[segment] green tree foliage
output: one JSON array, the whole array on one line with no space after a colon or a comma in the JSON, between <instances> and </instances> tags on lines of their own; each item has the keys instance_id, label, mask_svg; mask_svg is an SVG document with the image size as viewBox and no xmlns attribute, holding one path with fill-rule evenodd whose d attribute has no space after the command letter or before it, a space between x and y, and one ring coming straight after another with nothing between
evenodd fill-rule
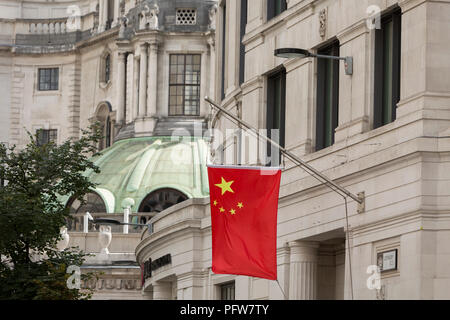
<instances>
[{"instance_id":1,"label":"green tree foliage","mask_svg":"<svg viewBox=\"0 0 450 320\"><path fill-rule=\"evenodd\" d=\"M66 282L70 275L66 271L69 265L81 265L86 254L75 248L69 248L61 252L56 249L57 242L61 239L60 228L66 225L70 210L60 200L62 196L74 196L82 201L83 197L95 185L82 173L87 170L100 171L88 158L96 153L96 145L101 137L99 125L95 125L83 132L80 139L69 139L59 146L52 142L38 146L37 136L30 135L30 143L20 151L13 146L8 148L0 143L0 179L6 183L0 189L0 299L88 299L91 293L81 290L68 288Z\"/></svg>"}]
</instances>

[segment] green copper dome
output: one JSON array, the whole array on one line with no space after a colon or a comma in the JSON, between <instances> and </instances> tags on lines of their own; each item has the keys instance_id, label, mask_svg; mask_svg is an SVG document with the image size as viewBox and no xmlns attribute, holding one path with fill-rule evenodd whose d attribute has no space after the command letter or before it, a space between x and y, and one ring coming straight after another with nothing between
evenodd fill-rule
<instances>
[{"instance_id":1,"label":"green copper dome","mask_svg":"<svg viewBox=\"0 0 450 320\"><path fill-rule=\"evenodd\" d=\"M102 151L100 156L95 157L93 161L100 169L100 173L96 173L91 170L85 173L97 186L94 190L104 200L107 213L116 213L123 212L123 207L134 204L131 211L136 212L147 195L154 191L167 188L177 190L189 198L199 198L209 196L208 182L206 165L208 160L207 144L203 139L194 137L154 137L133 138L119 141L109 148Z\"/></svg>"}]
</instances>

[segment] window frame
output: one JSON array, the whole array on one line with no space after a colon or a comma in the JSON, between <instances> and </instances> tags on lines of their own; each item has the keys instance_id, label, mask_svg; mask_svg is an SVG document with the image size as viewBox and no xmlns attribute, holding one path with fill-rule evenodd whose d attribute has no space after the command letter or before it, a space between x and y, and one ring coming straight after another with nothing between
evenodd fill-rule
<instances>
[{"instance_id":1,"label":"window frame","mask_svg":"<svg viewBox=\"0 0 450 320\"><path fill-rule=\"evenodd\" d=\"M266 0L267 6L267 21L268 21L276 17L282 13L283 12L287 10L287 1L285 0ZM276 4L279 4L280 6L279 11L278 13Z\"/></svg>"},{"instance_id":2,"label":"window frame","mask_svg":"<svg viewBox=\"0 0 450 320\"><path fill-rule=\"evenodd\" d=\"M200 100L201 78L201 71L202 73L201 63L202 55L199 53L170 53L169 56L169 73L168 108L168 116L200 116ZM178 80L173 84L171 80L171 76L175 76L177 79L180 74L178 72L172 75L172 57L176 55L177 64L175 65L179 67L178 60L179 55L184 57L183 78L183 82L178 82ZM183 87L182 96L182 112L180 113L172 111L172 108L177 108L178 104L172 105L171 102L171 96L179 97L179 94L171 95L171 87ZM192 56L192 71L194 75L194 66L198 66L197 83L186 83L187 68L185 67L188 65L186 61L188 56ZM186 87L197 88L197 99L192 99L186 100ZM186 113L186 101L196 101L196 113ZM194 60L196 56L200 59L198 64L194 63Z\"/></svg>"},{"instance_id":3,"label":"window frame","mask_svg":"<svg viewBox=\"0 0 450 320\"><path fill-rule=\"evenodd\" d=\"M266 97L267 101L266 108L266 122L267 136L272 139L272 134L271 129L279 129L279 139L278 143L281 147L285 147L285 128L286 120L285 122L286 114L286 69L282 67L271 73L267 77L267 84ZM274 92L276 89L277 81L280 81L280 91L281 95L280 97L279 124L278 122L280 128L275 128L275 121L274 114L276 101ZM272 165L272 145L269 141L267 144L267 157L271 158L270 162L266 165ZM282 162L281 161L281 151L279 151L279 159L278 163Z\"/></svg>"},{"instance_id":4,"label":"window frame","mask_svg":"<svg viewBox=\"0 0 450 320\"><path fill-rule=\"evenodd\" d=\"M53 91L59 91L59 67L38 67L37 78L37 90L42 92ZM49 79L49 88L47 89L42 88L41 84L41 72L43 72L44 71L50 71L48 79ZM57 80L56 81L52 81L52 75L55 70L57 71L56 76ZM52 86L52 85L56 85L56 88Z\"/></svg>"},{"instance_id":5,"label":"window frame","mask_svg":"<svg viewBox=\"0 0 450 320\"><path fill-rule=\"evenodd\" d=\"M232 300L236 300L236 297L235 292L236 294L235 285L235 281L232 281L228 282L219 284L220 294L220 300L227 300L225 301ZM225 296L228 296L227 289L230 289L231 292L230 297L232 296L233 297L229 299L226 297L224 297L224 290L225 292Z\"/></svg>"},{"instance_id":6,"label":"window frame","mask_svg":"<svg viewBox=\"0 0 450 320\"><path fill-rule=\"evenodd\" d=\"M402 28L401 9L397 7L382 16L380 23L381 28L375 30L375 50L374 77L374 108L373 127L374 129L395 121L396 117L396 110L397 104L400 100L400 91L401 45L401 32ZM384 48L386 36L385 33L386 25L392 21L392 58L392 67L390 80L392 84L390 100L391 110L387 110L387 105L384 103L386 98L385 93L386 88L384 87L386 76L386 57Z\"/></svg>"},{"instance_id":7,"label":"window frame","mask_svg":"<svg viewBox=\"0 0 450 320\"><path fill-rule=\"evenodd\" d=\"M50 129L38 128L40 129L36 129L36 133L37 137L36 141L38 146L42 146L52 141L53 142L56 144L57 143L58 133L58 129ZM44 134L41 139L39 136L39 133L41 132L45 133ZM51 137L53 133L55 137L51 138ZM41 141L42 138L47 141Z\"/></svg>"},{"instance_id":8,"label":"window frame","mask_svg":"<svg viewBox=\"0 0 450 320\"><path fill-rule=\"evenodd\" d=\"M335 130L338 126L339 104L339 60L320 58L322 59L317 59L317 75L316 98L316 133L315 150L318 151L334 144L335 140ZM339 56L340 44L338 40L335 40L317 50L318 55L319 54L335 56ZM327 128L327 120L328 116L330 119L331 128ZM329 78L329 73L331 67L332 69L332 79ZM331 97L327 97L329 93L331 93Z\"/></svg>"}]
</instances>

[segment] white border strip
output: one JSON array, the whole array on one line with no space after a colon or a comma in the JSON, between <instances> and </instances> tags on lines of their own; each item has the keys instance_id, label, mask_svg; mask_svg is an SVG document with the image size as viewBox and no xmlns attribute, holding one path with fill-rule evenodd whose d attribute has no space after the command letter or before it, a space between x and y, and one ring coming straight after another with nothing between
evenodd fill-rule
<instances>
[{"instance_id":1,"label":"white border strip","mask_svg":"<svg viewBox=\"0 0 450 320\"><path fill-rule=\"evenodd\" d=\"M272 171L277 170L283 170L283 167L275 167L257 166L249 166L231 165L209 165L208 163L207 167L217 168L221 168L240 169L244 169L263 170L268 170Z\"/></svg>"}]
</instances>

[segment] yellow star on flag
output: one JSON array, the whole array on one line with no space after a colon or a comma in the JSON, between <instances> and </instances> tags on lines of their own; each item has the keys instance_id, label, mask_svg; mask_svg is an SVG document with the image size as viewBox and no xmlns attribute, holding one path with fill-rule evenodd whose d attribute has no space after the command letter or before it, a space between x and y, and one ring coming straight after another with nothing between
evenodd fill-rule
<instances>
[{"instance_id":1,"label":"yellow star on flag","mask_svg":"<svg viewBox=\"0 0 450 320\"><path fill-rule=\"evenodd\" d=\"M215 207L218 203L215 199L213 203L214 205Z\"/></svg>"},{"instance_id":2,"label":"yellow star on flag","mask_svg":"<svg viewBox=\"0 0 450 320\"><path fill-rule=\"evenodd\" d=\"M234 215L235 214L235 210L233 209L230 210L231 215Z\"/></svg>"},{"instance_id":3,"label":"yellow star on flag","mask_svg":"<svg viewBox=\"0 0 450 320\"><path fill-rule=\"evenodd\" d=\"M220 188L221 188L221 193L222 195L226 192L228 191L232 193L234 193L234 192L231 188L231 184L235 181L229 181L227 182L222 176L221 178L221 182L220 184L216 184L214 185Z\"/></svg>"},{"instance_id":4,"label":"yellow star on flag","mask_svg":"<svg viewBox=\"0 0 450 320\"><path fill-rule=\"evenodd\" d=\"M222 207L220 207L219 210L220 212L224 212L226 210Z\"/></svg>"},{"instance_id":5,"label":"yellow star on flag","mask_svg":"<svg viewBox=\"0 0 450 320\"><path fill-rule=\"evenodd\" d=\"M242 202L238 202L237 207L239 207L241 210L243 206L243 203Z\"/></svg>"}]
</instances>

